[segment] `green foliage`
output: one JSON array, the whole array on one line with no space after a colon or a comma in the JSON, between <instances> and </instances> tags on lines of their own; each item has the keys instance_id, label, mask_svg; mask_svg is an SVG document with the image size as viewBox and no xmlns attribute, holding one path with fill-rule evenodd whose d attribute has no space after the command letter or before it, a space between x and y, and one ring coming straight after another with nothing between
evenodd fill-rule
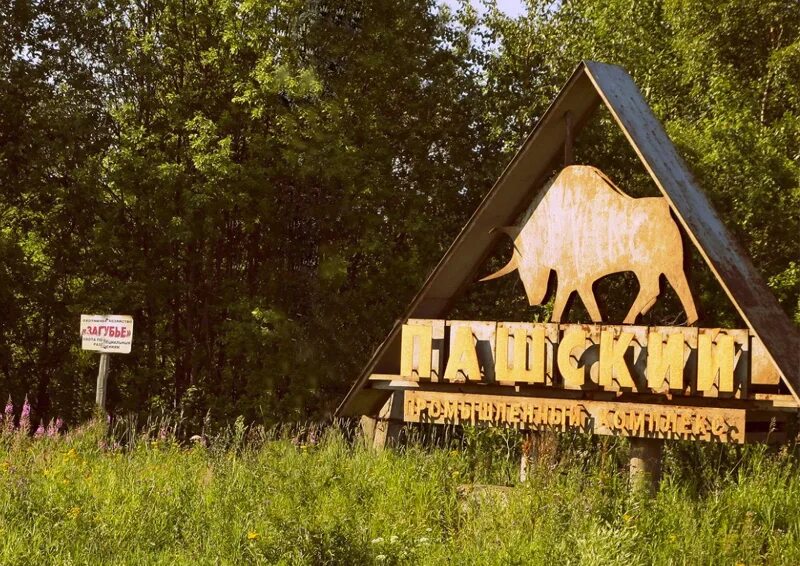
<instances>
[{"instance_id":1,"label":"green foliage","mask_svg":"<svg viewBox=\"0 0 800 566\"><path fill-rule=\"evenodd\" d=\"M298 435L236 425L204 443L181 447L161 423L148 436L118 423L113 434L127 437L125 448L110 446L105 426L95 423L60 438L16 439L0 448L0 561L4 564L71 564L75 563L154 564L242 563L255 564L543 564L547 563L606 564L744 563L796 564L800 555L800 486L795 457L748 446L728 465L708 446L697 449L700 466L716 468L716 483L706 487L693 471L679 467L681 446L669 444L664 482L653 500L629 489L623 465L627 444L613 439L590 451L583 437L561 445L559 459L540 459L527 482L508 481L507 470L517 465L519 454L511 438L468 437L431 450L413 442L398 451L371 452L359 438L349 443L340 429ZM482 481L505 483L507 487L466 484L463 471L471 469L474 456L499 448L492 465L483 469Z\"/></svg>"},{"instance_id":2,"label":"green foliage","mask_svg":"<svg viewBox=\"0 0 800 566\"><path fill-rule=\"evenodd\" d=\"M800 8L796 2L621 0L530 1L528 14L512 20L491 7L483 16L466 4L453 11L426 0L387 3L220 0L67 0L55 3L25 0L0 8L0 382L18 402L29 393L36 419L60 414L75 423L91 414L96 357L79 351L75 329L80 312L132 313L136 322L133 354L114 357L109 402L116 413L174 410L198 428L207 416L224 423L239 414L264 423L329 415L355 375L425 278L579 60L587 57L622 64L631 72L725 221L750 253L786 310L800 322L797 234L800 230L800 96ZM598 165L634 194L652 194L655 188L608 116L601 113L577 141L577 159ZM455 315L524 319L547 317L547 307L530 310L516 281L472 286ZM696 253L691 261L704 324L741 324ZM626 310L635 282L623 277L603 283L611 312ZM646 322L669 323L675 320L674 300L654 310Z\"/></svg>"}]
</instances>

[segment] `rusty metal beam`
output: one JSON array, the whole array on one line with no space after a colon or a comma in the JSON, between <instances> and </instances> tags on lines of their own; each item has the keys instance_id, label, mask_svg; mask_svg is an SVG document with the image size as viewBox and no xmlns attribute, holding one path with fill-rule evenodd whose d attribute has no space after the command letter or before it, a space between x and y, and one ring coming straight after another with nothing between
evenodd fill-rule
<instances>
[{"instance_id":1,"label":"rusty metal beam","mask_svg":"<svg viewBox=\"0 0 800 566\"><path fill-rule=\"evenodd\" d=\"M594 62L585 62L588 75L602 99L621 128L652 178L668 201L684 228L747 325L762 341L770 357L782 374L785 383L794 397L800 402L800 335L760 276L746 253L733 238L716 213L630 76L625 70L617 66Z\"/></svg>"}]
</instances>

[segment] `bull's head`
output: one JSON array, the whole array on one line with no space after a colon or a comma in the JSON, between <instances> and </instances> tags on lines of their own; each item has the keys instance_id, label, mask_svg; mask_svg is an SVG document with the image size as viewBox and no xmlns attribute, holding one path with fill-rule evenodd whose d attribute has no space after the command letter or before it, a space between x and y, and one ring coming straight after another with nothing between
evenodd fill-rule
<instances>
[{"instance_id":1,"label":"bull's head","mask_svg":"<svg viewBox=\"0 0 800 566\"><path fill-rule=\"evenodd\" d=\"M479 280L483 282L493 280L518 270L529 301L530 306L542 304L547 293L548 282L551 269L538 264L536 254L530 250L526 250L521 235L523 228L512 226L510 227L500 227L493 230L502 232L510 237L514 243L514 247L511 259L505 266L496 272Z\"/></svg>"}]
</instances>

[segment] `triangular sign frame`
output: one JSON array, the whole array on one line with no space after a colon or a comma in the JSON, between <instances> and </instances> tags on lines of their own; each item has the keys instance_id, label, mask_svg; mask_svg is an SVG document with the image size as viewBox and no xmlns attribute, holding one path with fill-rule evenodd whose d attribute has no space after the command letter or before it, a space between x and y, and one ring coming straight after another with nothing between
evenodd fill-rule
<instances>
[{"instance_id":1,"label":"triangular sign frame","mask_svg":"<svg viewBox=\"0 0 800 566\"><path fill-rule=\"evenodd\" d=\"M446 313L462 290L471 283L491 252L499 236L493 229L513 222L528 206L560 158L567 136L564 119L568 112L577 132L601 103L607 107L690 238L749 328L761 341L795 400L800 401L800 333L785 314L744 251L735 241L716 213L628 73L619 66L583 60L574 72L412 301L401 320L397 321L386 339L378 348L337 410L338 416L375 415L391 395L390 391L367 388L369 377L399 358L401 327L408 318L439 318Z\"/></svg>"}]
</instances>

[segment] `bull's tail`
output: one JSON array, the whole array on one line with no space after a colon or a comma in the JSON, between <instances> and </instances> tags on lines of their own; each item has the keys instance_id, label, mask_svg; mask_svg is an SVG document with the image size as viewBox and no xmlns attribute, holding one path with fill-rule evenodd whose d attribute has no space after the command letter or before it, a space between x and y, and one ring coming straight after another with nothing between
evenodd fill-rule
<instances>
[{"instance_id":1,"label":"bull's tail","mask_svg":"<svg viewBox=\"0 0 800 566\"><path fill-rule=\"evenodd\" d=\"M520 255L515 243L512 257L508 263L502 268L496 272L479 280L481 282L489 281L506 275L512 272L518 268L519 264ZM514 241L522 230L518 227L500 227L493 230L494 231L500 231L506 234Z\"/></svg>"}]
</instances>

